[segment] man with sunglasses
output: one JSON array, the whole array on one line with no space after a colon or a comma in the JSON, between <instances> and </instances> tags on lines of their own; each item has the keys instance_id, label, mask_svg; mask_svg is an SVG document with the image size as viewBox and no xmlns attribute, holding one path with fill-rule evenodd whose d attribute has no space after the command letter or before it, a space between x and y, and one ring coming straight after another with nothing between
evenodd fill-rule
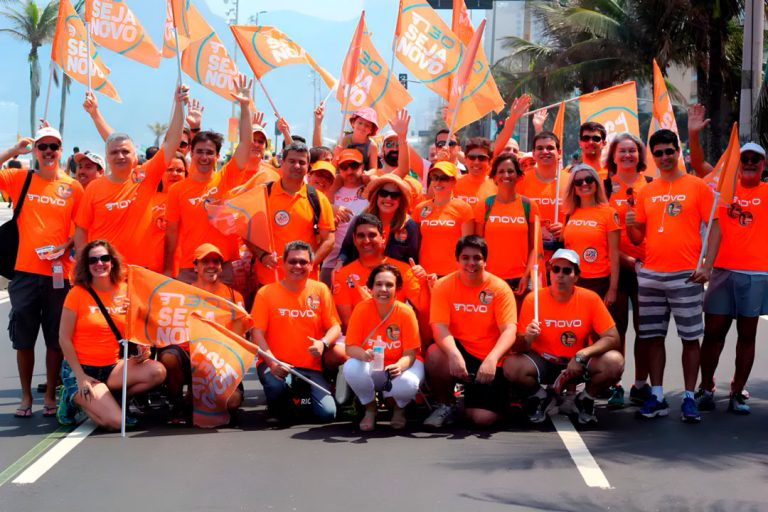
<instances>
[{"instance_id":1,"label":"man with sunglasses","mask_svg":"<svg viewBox=\"0 0 768 512\"><path fill-rule=\"evenodd\" d=\"M623 372L624 360L621 354L619 336L614 322L600 295L576 285L580 273L578 253L569 249L559 249L553 255L547 266L552 284L538 292L540 318L535 318L534 297L531 293L524 300L519 319L517 339L512 349L514 353L503 362L504 373L507 379L527 396L524 407L532 423L542 423L556 406L554 391L540 386L556 384L562 388L566 383L585 382L587 386L575 398L579 424L597 423L594 404L595 397L619 380Z\"/></svg>"},{"instance_id":2,"label":"man with sunglasses","mask_svg":"<svg viewBox=\"0 0 768 512\"><path fill-rule=\"evenodd\" d=\"M704 333L702 314L703 284L709 280L720 240L720 230L717 213L714 218L706 253L707 257L701 267L699 257L702 249L701 224L709 222L714 200L714 194L702 179L686 173L678 168L680 147L677 135L667 128L654 132L649 141L649 147L660 174L659 178L644 186L637 194L634 209L629 209L625 218L628 238L636 245L646 242L646 258L638 272L639 329L637 343L647 343L648 362L652 393L638 411L639 416L650 418L668 415L668 405L663 395L663 376L666 356L664 342L667 334L670 315L674 315L678 334L683 344L683 361L684 392L681 410L681 420L696 424L701 418L694 396L699 369L700 351L699 340Z\"/></svg>"},{"instance_id":3,"label":"man with sunglasses","mask_svg":"<svg viewBox=\"0 0 768 512\"><path fill-rule=\"evenodd\" d=\"M606 145L606 141L607 133L605 128L602 124L590 121L582 124L579 129L579 146L581 150L581 155L582 163L587 164L597 171L601 181L604 181L608 176L607 171L602 164L602 153Z\"/></svg>"},{"instance_id":4,"label":"man with sunglasses","mask_svg":"<svg viewBox=\"0 0 768 512\"><path fill-rule=\"evenodd\" d=\"M369 173L378 176L392 173L403 179L409 186L411 190L411 204L417 204L422 192L422 184L414 176L418 176L412 170L417 163L411 162L411 158L419 158L410 148L407 141L408 126L411 119L405 109L398 111L396 118L390 121L391 130L385 131L382 141L382 157L383 165L382 169L376 169ZM427 161L422 161L422 167L428 167Z\"/></svg>"},{"instance_id":5,"label":"man with sunglasses","mask_svg":"<svg viewBox=\"0 0 768 512\"><path fill-rule=\"evenodd\" d=\"M33 153L38 165L34 171L10 169L0 171L0 189L16 206L29 171L32 177L18 218L19 240L14 276L7 287L11 302L11 312L8 329L11 341L16 354L22 397L14 416L30 418L33 399L31 385L35 359L35 343L41 326L46 346L46 391L44 401L44 416L53 416L56 412L55 389L62 359L58 333L63 304L69 287L68 281L57 288L53 278L54 271L59 270L64 277L70 276L71 262L69 257L71 225L83 194L82 185L60 168L62 141L60 133L46 124L33 138L23 138L16 145L0 154L0 165L15 155Z\"/></svg>"},{"instance_id":6,"label":"man with sunglasses","mask_svg":"<svg viewBox=\"0 0 768 512\"><path fill-rule=\"evenodd\" d=\"M460 174L467 174L467 169L465 165L459 161L461 147L455 133L451 134L450 142L448 139L449 129L443 128L436 133L434 142L437 152L435 161L439 161L444 160L453 163L458 169Z\"/></svg>"},{"instance_id":7,"label":"man with sunglasses","mask_svg":"<svg viewBox=\"0 0 768 512\"><path fill-rule=\"evenodd\" d=\"M467 142L465 150L465 157L468 173L459 177L454 194L456 198L464 201L473 206L488 197L496 194L496 186L489 176L493 152L490 139L482 137L473 137Z\"/></svg>"}]
</instances>

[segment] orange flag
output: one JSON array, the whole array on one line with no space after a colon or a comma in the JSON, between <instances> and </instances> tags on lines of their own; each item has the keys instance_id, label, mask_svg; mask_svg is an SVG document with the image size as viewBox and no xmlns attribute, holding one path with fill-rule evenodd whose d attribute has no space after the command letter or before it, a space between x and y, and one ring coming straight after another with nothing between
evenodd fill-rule
<instances>
[{"instance_id":1,"label":"orange flag","mask_svg":"<svg viewBox=\"0 0 768 512\"><path fill-rule=\"evenodd\" d=\"M704 179L711 188L719 193L719 201L723 204L730 205L733 201L740 162L740 148L738 136L738 123L734 122L730 136L728 145L711 172Z\"/></svg>"},{"instance_id":2,"label":"orange flag","mask_svg":"<svg viewBox=\"0 0 768 512\"><path fill-rule=\"evenodd\" d=\"M159 51L132 12L122 0L85 0L85 16L90 25L91 38L95 43L136 61L154 68L158 68L161 58Z\"/></svg>"},{"instance_id":3,"label":"orange flag","mask_svg":"<svg viewBox=\"0 0 768 512\"><path fill-rule=\"evenodd\" d=\"M200 39L206 36L210 32L210 28L203 18L194 6L186 0L167 0L166 5L166 16L164 28L164 34L162 56L166 58L173 58L176 54L176 45L173 33L176 17L179 21L179 27L177 30L180 51L182 51L189 45L191 41Z\"/></svg>"},{"instance_id":4,"label":"orange flag","mask_svg":"<svg viewBox=\"0 0 768 512\"><path fill-rule=\"evenodd\" d=\"M561 102L559 106L557 114L553 125L552 132L557 136L560 143L561 149L564 145L563 136L564 138L564 124L565 106L565 102ZM561 165L562 167L562 160Z\"/></svg>"},{"instance_id":5,"label":"orange flag","mask_svg":"<svg viewBox=\"0 0 768 512\"><path fill-rule=\"evenodd\" d=\"M130 300L127 313L126 326L126 338L137 344L161 347L189 342L188 321L193 311L210 320L215 321L240 334L244 334L252 325L251 318L244 309L214 294L135 265L128 265L128 293Z\"/></svg>"},{"instance_id":6,"label":"orange flag","mask_svg":"<svg viewBox=\"0 0 768 512\"><path fill-rule=\"evenodd\" d=\"M336 84L336 79L318 64L305 50L277 28L269 26L229 26L247 61L256 77L260 78L265 74L275 68L295 64L306 64L312 67L320 76L329 88L333 88Z\"/></svg>"},{"instance_id":7,"label":"orange flag","mask_svg":"<svg viewBox=\"0 0 768 512\"><path fill-rule=\"evenodd\" d=\"M270 252L274 250L271 229L272 224L268 212L268 197L266 185L261 184L250 187L247 183L239 187L233 188L224 200L218 202L206 201L204 206L211 224L224 234L236 234L260 248Z\"/></svg>"},{"instance_id":8,"label":"orange flag","mask_svg":"<svg viewBox=\"0 0 768 512\"><path fill-rule=\"evenodd\" d=\"M500 112L504 108L504 103L491 73L482 46L480 46L476 55L470 79L460 106L456 123L456 130L482 117L492 111ZM463 0L455 0L453 4L452 21L451 28L465 47L469 47L474 32L466 5Z\"/></svg>"},{"instance_id":9,"label":"orange flag","mask_svg":"<svg viewBox=\"0 0 768 512\"><path fill-rule=\"evenodd\" d=\"M379 126L383 126L396 115L397 111L405 107L412 99L408 92L390 71L387 65L373 45L362 16L358 26L361 30L359 53L355 63L349 61L351 55L357 42L357 32L350 48L350 52L342 70L342 74L347 78L349 69L353 67L357 69L351 81L346 83L346 78L343 84L352 86L348 88L342 87L337 88L337 98L341 105L345 105L348 94L349 100L347 115L356 109L365 106L373 108L377 114Z\"/></svg>"},{"instance_id":10,"label":"orange flag","mask_svg":"<svg viewBox=\"0 0 768 512\"><path fill-rule=\"evenodd\" d=\"M445 99L449 99L451 87L451 76L458 68L462 53L461 42L430 6L422 0L402 0L397 22L401 35L397 40L395 54L398 59L418 80Z\"/></svg>"},{"instance_id":11,"label":"orange flag","mask_svg":"<svg viewBox=\"0 0 768 512\"><path fill-rule=\"evenodd\" d=\"M52 44L51 59L72 79L84 85L88 85L88 51L86 30L83 22L72 6L69 0L60 0L56 28ZM95 47L91 44L90 52L92 57L90 65L91 81L92 88L116 101L121 102L119 95L107 78L109 71L96 52Z\"/></svg>"},{"instance_id":12,"label":"orange flag","mask_svg":"<svg viewBox=\"0 0 768 512\"><path fill-rule=\"evenodd\" d=\"M350 95L352 86L354 85L357 74L362 46L362 40L365 29L364 17L365 13L363 10L360 17L351 41L349 49L342 66L342 72L337 92L337 94L342 94L342 100L339 101L343 107L345 103L344 99Z\"/></svg>"},{"instance_id":13,"label":"orange flag","mask_svg":"<svg viewBox=\"0 0 768 512\"><path fill-rule=\"evenodd\" d=\"M233 94L237 93L236 80L239 74L238 68L229 55L225 47L213 29L208 25L208 31L205 37L190 43L182 53L181 62L182 70L196 82L229 101L233 101Z\"/></svg>"},{"instance_id":14,"label":"orange flag","mask_svg":"<svg viewBox=\"0 0 768 512\"><path fill-rule=\"evenodd\" d=\"M229 423L230 417L227 407L227 401L239 385L248 369L254 362L257 347L229 329L196 313L189 315L189 327L190 359L192 371L191 388L193 400L193 424L198 427L213 428Z\"/></svg>"},{"instance_id":15,"label":"orange flag","mask_svg":"<svg viewBox=\"0 0 768 512\"><path fill-rule=\"evenodd\" d=\"M454 120L454 116L458 114L460 108L464 97L465 90L469 83L470 78L485 27L486 20L484 18L462 55L460 64L455 76L451 83L451 88L446 111L446 121L448 125L452 127L454 131L458 129Z\"/></svg>"},{"instance_id":16,"label":"orange flag","mask_svg":"<svg viewBox=\"0 0 768 512\"><path fill-rule=\"evenodd\" d=\"M653 95L652 118L649 126L648 137L648 143L652 134L661 129L668 129L679 135L672 105L661 70L653 58ZM646 169L643 174L653 177L657 177L659 173L651 154L649 145L646 145ZM685 173L686 169L682 151L678 163L678 169Z\"/></svg>"},{"instance_id":17,"label":"orange flag","mask_svg":"<svg viewBox=\"0 0 768 512\"><path fill-rule=\"evenodd\" d=\"M619 85L580 96L578 100L581 123L592 121L601 123L606 129L609 141L617 133L627 131L639 137L639 129L637 109L637 99L635 82L631 81Z\"/></svg>"}]
</instances>

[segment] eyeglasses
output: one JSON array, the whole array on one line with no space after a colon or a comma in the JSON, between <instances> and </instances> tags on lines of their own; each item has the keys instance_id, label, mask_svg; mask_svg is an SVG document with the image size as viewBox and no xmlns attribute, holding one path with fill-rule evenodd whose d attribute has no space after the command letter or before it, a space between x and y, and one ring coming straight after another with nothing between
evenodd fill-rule
<instances>
[{"instance_id":1,"label":"eyeglasses","mask_svg":"<svg viewBox=\"0 0 768 512\"><path fill-rule=\"evenodd\" d=\"M754 154L750 156L749 154L741 154L740 159L741 163L746 164L757 164L764 158L758 154Z\"/></svg>"},{"instance_id":2,"label":"eyeglasses","mask_svg":"<svg viewBox=\"0 0 768 512\"><path fill-rule=\"evenodd\" d=\"M655 157L670 156L676 154L677 150L673 148L666 148L668 149L652 151L652 155Z\"/></svg>"},{"instance_id":3,"label":"eyeglasses","mask_svg":"<svg viewBox=\"0 0 768 512\"><path fill-rule=\"evenodd\" d=\"M602 136L598 135L582 135L579 139L583 142L593 142L598 143L602 141L603 140Z\"/></svg>"},{"instance_id":4,"label":"eyeglasses","mask_svg":"<svg viewBox=\"0 0 768 512\"><path fill-rule=\"evenodd\" d=\"M339 164L339 169L344 171L349 170L355 170L359 169L362 165L361 163L357 162L347 162Z\"/></svg>"},{"instance_id":5,"label":"eyeglasses","mask_svg":"<svg viewBox=\"0 0 768 512\"><path fill-rule=\"evenodd\" d=\"M483 162L489 160L489 156L484 154L471 154L466 156L467 159L471 161L479 161Z\"/></svg>"},{"instance_id":6,"label":"eyeglasses","mask_svg":"<svg viewBox=\"0 0 768 512\"><path fill-rule=\"evenodd\" d=\"M182 140L179 144L179 148L185 148L189 146L189 142L188 141L184 141Z\"/></svg>"},{"instance_id":7,"label":"eyeglasses","mask_svg":"<svg viewBox=\"0 0 768 512\"><path fill-rule=\"evenodd\" d=\"M555 274L559 274L561 273L566 276L570 275L574 272L574 268L570 267L561 267L557 265L552 265L551 270L551 272Z\"/></svg>"},{"instance_id":8,"label":"eyeglasses","mask_svg":"<svg viewBox=\"0 0 768 512\"><path fill-rule=\"evenodd\" d=\"M96 256L90 256L88 257L88 261L89 265L94 265L100 262L102 263L106 263L111 261L112 260L112 256L108 254L102 254L104 255Z\"/></svg>"},{"instance_id":9,"label":"eyeglasses","mask_svg":"<svg viewBox=\"0 0 768 512\"><path fill-rule=\"evenodd\" d=\"M60 149L61 145L58 143L42 143L36 145L36 148L40 150L41 151L45 151L49 149L53 151L56 151Z\"/></svg>"},{"instance_id":10,"label":"eyeglasses","mask_svg":"<svg viewBox=\"0 0 768 512\"><path fill-rule=\"evenodd\" d=\"M402 196L401 192L396 190L392 191L384 189L380 189L378 192L378 196L382 198L387 198L398 199Z\"/></svg>"},{"instance_id":11,"label":"eyeglasses","mask_svg":"<svg viewBox=\"0 0 768 512\"><path fill-rule=\"evenodd\" d=\"M439 141L434 144L438 148L442 148L446 146L446 144L450 147L454 147L458 145L458 141L448 141L450 142L443 141Z\"/></svg>"},{"instance_id":12,"label":"eyeglasses","mask_svg":"<svg viewBox=\"0 0 768 512\"><path fill-rule=\"evenodd\" d=\"M290 266L302 266L302 267L306 266L310 264L310 261L305 259L292 258L287 260L286 259L286 264Z\"/></svg>"},{"instance_id":13,"label":"eyeglasses","mask_svg":"<svg viewBox=\"0 0 768 512\"><path fill-rule=\"evenodd\" d=\"M590 185L596 183L596 179L592 176L587 176L583 178L574 178L573 182L575 186L580 187L585 184Z\"/></svg>"},{"instance_id":14,"label":"eyeglasses","mask_svg":"<svg viewBox=\"0 0 768 512\"><path fill-rule=\"evenodd\" d=\"M453 178L444 174L438 174L436 173L430 176L429 175L429 180L433 182L447 182L452 180Z\"/></svg>"},{"instance_id":15,"label":"eyeglasses","mask_svg":"<svg viewBox=\"0 0 768 512\"><path fill-rule=\"evenodd\" d=\"M398 141L396 140L388 140L384 142L384 147L388 149L398 147Z\"/></svg>"}]
</instances>

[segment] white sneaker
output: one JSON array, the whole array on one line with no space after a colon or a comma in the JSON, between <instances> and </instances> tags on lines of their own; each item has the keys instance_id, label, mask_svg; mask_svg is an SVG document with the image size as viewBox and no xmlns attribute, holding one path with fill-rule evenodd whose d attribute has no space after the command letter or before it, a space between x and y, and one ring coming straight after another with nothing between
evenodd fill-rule
<instances>
[{"instance_id":1,"label":"white sneaker","mask_svg":"<svg viewBox=\"0 0 768 512\"><path fill-rule=\"evenodd\" d=\"M345 379L343 369L343 364L338 369L336 380L335 394L334 395L336 402L340 405L345 404L351 397L351 391L349 386Z\"/></svg>"},{"instance_id":2,"label":"white sneaker","mask_svg":"<svg viewBox=\"0 0 768 512\"><path fill-rule=\"evenodd\" d=\"M454 407L444 404L439 404L437 407L423 423L424 427L436 428L440 428L446 425L452 424L454 420Z\"/></svg>"},{"instance_id":3,"label":"white sneaker","mask_svg":"<svg viewBox=\"0 0 768 512\"><path fill-rule=\"evenodd\" d=\"M576 392L567 392L561 397L561 401L558 406L558 410L559 414L565 415L578 414L579 410L576 404Z\"/></svg>"}]
</instances>

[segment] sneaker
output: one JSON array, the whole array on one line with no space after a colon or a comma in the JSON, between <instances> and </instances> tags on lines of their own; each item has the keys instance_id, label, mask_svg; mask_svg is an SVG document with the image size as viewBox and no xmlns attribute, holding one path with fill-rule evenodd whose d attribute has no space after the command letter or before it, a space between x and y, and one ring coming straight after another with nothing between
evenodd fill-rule
<instances>
[{"instance_id":1,"label":"sneaker","mask_svg":"<svg viewBox=\"0 0 768 512\"><path fill-rule=\"evenodd\" d=\"M696 402L693 398L686 397L683 400L681 407L681 420L688 423L699 423L701 420L701 416L698 409Z\"/></svg>"},{"instance_id":2,"label":"sneaker","mask_svg":"<svg viewBox=\"0 0 768 512\"><path fill-rule=\"evenodd\" d=\"M597 418L595 412L594 399L588 398L584 392L575 397L575 404L578 410L578 422L583 425L591 423L597 423Z\"/></svg>"},{"instance_id":3,"label":"sneaker","mask_svg":"<svg viewBox=\"0 0 768 512\"><path fill-rule=\"evenodd\" d=\"M131 414L126 414L125 424L126 428L127 429L131 428L135 428L138 425L139 421L137 417Z\"/></svg>"},{"instance_id":4,"label":"sneaker","mask_svg":"<svg viewBox=\"0 0 768 512\"><path fill-rule=\"evenodd\" d=\"M348 385L344 375L343 369L343 365L339 366L336 378L335 388L335 392L334 396L337 404L341 405L347 403L351 397L351 391Z\"/></svg>"},{"instance_id":5,"label":"sneaker","mask_svg":"<svg viewBox=\"0 0 768 512\"><path fill-rule=\"evenodd\" d=\"M710 391L700 388L695 392L694 398L699 411L711 411L715 410L716 404L715 406L714 391Z\"/></svg>"},{"instance_id":6,"label":"sneaker","mask_svg":"<svg viewBox=\"0 0 768 512\"><path fill-rule=\"evenodd\" d=\"M668 416L668 404L666 400L659 401L655 396L651 395L651 397L645 401L637 412L637 415L646 418L653 418L659 416Z\"/></svg>"},{"instance_id":7,"label":"sneaker","mask_svg":"<svg viewBox=\"0 0 768 512\"><path fill-rule=\"evenodd\" d=\"M558 404L558 413L564 415L578 414L579 410L576 404L576 399L577 397L575 391L568 391L563 395L561 400Z\"/></svg>"},{"instance_id":8,"label":"sneaker","mask_svg":"<svg viewBox=\"0 0 768 512\"><path fill-rule=\"evenodd\" d=\"M610 392L610 395L607 402L607 407L613 409L619 409L624 407L625 403L624 393L624 388L620 385L616 386L612 386L609 388Z\"/></svg>"},{"instance_id":9,"label":"sneaker","mask_svg":"<svg viewBox=\"0 0 768 512\"><path fill-rule=\"evenodd\" d=\"M740 415L746 415L750 414L750 407L746 404L746 400L743 393L732 393L729 399L729 404L728 411Z\"/></svg>"},{"instance_id":10,"label":"sneaker","mask_svg":"<svg viewBox=\"0 0 768 512\"><path fill-rule=\"evenodd\" d=\"M56 416L59 425L64 426L71 426L77 423L76 417L79 409L73 402L73 396L65 391L61 392L57 405Z\"/></svg>"},{"instance_id":11,"label":"sneaker","mask_svg":"<svg viewBox=\"0 0 768 512\"><path fill-rule=\"evenodd\" d=\"M543 422L558 409L554 393L550 388L545 389L540 389L533 395L527 398L525 402L524 407L530 421L535 424L539 424Z\"/></svg>"},{"instance_id":12,"label":"sneaker","mask_svg":"<svg viewBox=\"0 0 768 512\"><path fill-rule=\"evenodd\" d=\"M187 424L187 416L183 402L175 402L170 404L168 424L182 426Z\"/></svg>"},{"instance_id":13,"label":"sneaker","mask_svg":"<svg viewBox=\"0 0 768 512\"><path fill-rule=\"evenodd\" d=\"M650 398L652 396L651 387L649 384L645 384L642 388L638 388L634 385L631 387L629 395L630 397L630 401L633 405L637 405L641 406L645 404Z\"/></svg>"},{"instance_id":14,"label":"sneaker","mask_svg":"<svg viewBox=\"0 0 768 512\"><path fill-rule=\"evenodd\" d=\"M439 404L437 407L423 423L424 427L435 428L440 428L446 425L453 424L455 411L452 406L444 404Z\"/></svg>"}]
</instances>

